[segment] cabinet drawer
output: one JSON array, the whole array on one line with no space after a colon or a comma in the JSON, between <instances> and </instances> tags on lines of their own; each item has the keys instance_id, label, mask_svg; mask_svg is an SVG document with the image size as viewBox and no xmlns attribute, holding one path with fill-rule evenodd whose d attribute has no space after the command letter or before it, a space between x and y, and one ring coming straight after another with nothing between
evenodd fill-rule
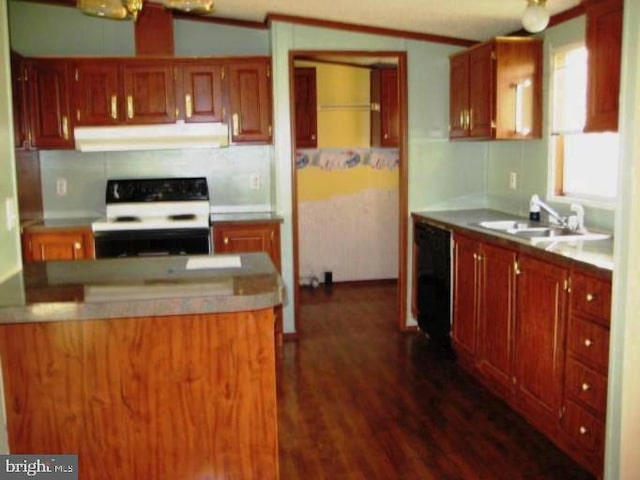
<instances>
[{"instance_id":1,"label":"cabinet drawer","mask_svg":"<svg viewBox=\"0 0 640 480\"><path fill-rule=\"evenodd\" d=\"M598 453L602 451L603 447L603 439L604 427L601 421L573 402L567 400L565 414L562 420L562 426L564 430L569 436L571 440L585 450L592 453Z\"/></svg>"},{"instance_id":2,"label":"cabinet drawer","mask_svg":"<svg viewBox=\"0 0 640 480\"><path fill-rule=\"evenodd\" d=\"M606 377L586 367L581 363L572 358L567 358L565 387L567 396L594 409L601 414L605 414L607 394L607 381Z\"/></svg>"},{"instance_id":3,"label":"cabinet drawer","mask_svg":"<svg viewBox=\"0 0 640 480\"><path fill-rule=\"evenodd\" d=\"M598 324L574 315L569 318L569 326L567 340L567 344L569 352L582 361L589 367L595 369L601 373L607 374L609 351L609 333L608 329Z\"/></svg>"},{"instance_id":4,"label":"cabinet drawer","mask_svg":"<svg viewBox=\"0 0 640 480\"><path fill-rule=\"evenodd\" d=\"M599 321L609 326L611 303L611 285L608 281L584 275L578 273L573 275L572 279L571 298L571 302L572 312L584 314L595 317Z\"/></svg>"}]
</instances>

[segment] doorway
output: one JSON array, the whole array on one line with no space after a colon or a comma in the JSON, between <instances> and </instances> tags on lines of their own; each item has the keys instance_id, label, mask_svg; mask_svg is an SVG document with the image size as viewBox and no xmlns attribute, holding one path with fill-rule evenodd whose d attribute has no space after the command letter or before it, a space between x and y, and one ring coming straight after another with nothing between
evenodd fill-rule
<instances>
[{"instance_id":1,"label":"doorway","mask_svg":"<svg viewBox=\"0 0 640 480\"><path fill-rule=\"evenodd\" d=\"M407 184L407 72L405 52L316 51L291 51L289 57L291 121L293 150L292 204L295 330L301 332L299 300L301 284L397 278L397 327L406 331L407 240L408 220ZM325 82L328 75L339 76L330 86L318 84L317 90L321 97L312 101L317 108L317 128L300 115L296 120L296 101L300 99L300 90L309 87L309 71L315 71L315 82ZM380 115L380 104L376 97L382 89L383 95L394 95L396 124L384 125L390 116ZM324 132L332 131L332 138L322 138ZM363 181L365 176L364 189L353 185ZM384 250L385 241L394 248ZM389 136L395 137L395 144L388 142ZM387 82L380 86L382 74ZM306 79L295 76L304 74L306 69Z\"/></svg>"}]
</instances>

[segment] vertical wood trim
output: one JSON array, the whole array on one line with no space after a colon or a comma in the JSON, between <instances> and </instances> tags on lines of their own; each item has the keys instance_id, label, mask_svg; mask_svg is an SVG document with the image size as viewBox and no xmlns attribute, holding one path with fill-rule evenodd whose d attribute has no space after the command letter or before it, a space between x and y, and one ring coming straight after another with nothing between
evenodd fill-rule
<instances>
[{"instance_id":1,"label":"vertical wood trim","mask_svg":"<svg viewBox=\"0 0 640 480\"><path fill-rule=\"evenodd\" d=\"M142 10L139 14L135 26L135 43L137 56L164 55L174 55L173 15L171 9L165 9L162 5L145 2Z\"/></svg>"},{"instance_id":2,"label":"vertical wood trim","mask_svg":"<svg viewBox=\"0 0 640 480\"><path fill-rule=\"evenodd\" d=\"M407 70L407 52L397 52L398 64L398 73L397 77L398 89L399 143L398 147L399 151L399 246L398 299L398 325L401 330L407 330L407 268L408 254L407 250L408 228L408 107Z\"/></svg>"}]
</instances>

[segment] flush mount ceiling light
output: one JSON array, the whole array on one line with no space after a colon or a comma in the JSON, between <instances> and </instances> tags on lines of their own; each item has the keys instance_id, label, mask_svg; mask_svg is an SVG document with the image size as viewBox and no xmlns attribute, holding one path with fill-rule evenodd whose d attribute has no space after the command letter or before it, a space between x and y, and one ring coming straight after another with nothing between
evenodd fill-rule
<instances>
[{"instance_id":1,"label":"flush mount ceiling light","mask_svg":"<svg viewBox=\"0 0 640 480\"><path fill-rule=\"evenodd\" d=\"M90 15L113 19L123 19L130 18L135 21L139 13L143 7L143 0L77 0L77 7L84 13ZM206 14L213 11L213 0L163 0L156 2L163 5L167 8L174 9L197 14Z\"/></svg>"},{"instance_id":2,"label":"flush mount ceiling light","mask_svg":"<svg viewBox=\"0 0 640 480\"><path fill-rule=\"evenodd\" d=\"M522 16L522 25L528 32L535 33L540 32L546 28L549 22L550 16L549 12L545 8L546 0L527 0L528 4Z\"/></svg>"}]
</instances>

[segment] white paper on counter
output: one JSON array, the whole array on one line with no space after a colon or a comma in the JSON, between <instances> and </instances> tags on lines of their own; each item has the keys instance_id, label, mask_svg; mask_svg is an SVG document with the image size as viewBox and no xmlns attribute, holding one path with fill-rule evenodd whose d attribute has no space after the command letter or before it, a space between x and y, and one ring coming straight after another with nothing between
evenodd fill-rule
<instances>
[{"instance_id":1,"label":"white paper on counter","mask_svg":"<svg viewBox=\"0 0 640 480\"><path fill-rule=\"evenodd\" d=\"M187 260L186 270L203 269L230 268L241 268L242 266L240 256L234 255L213 255L215 256L192 257Z\"/></svg>"}]
</instances>

